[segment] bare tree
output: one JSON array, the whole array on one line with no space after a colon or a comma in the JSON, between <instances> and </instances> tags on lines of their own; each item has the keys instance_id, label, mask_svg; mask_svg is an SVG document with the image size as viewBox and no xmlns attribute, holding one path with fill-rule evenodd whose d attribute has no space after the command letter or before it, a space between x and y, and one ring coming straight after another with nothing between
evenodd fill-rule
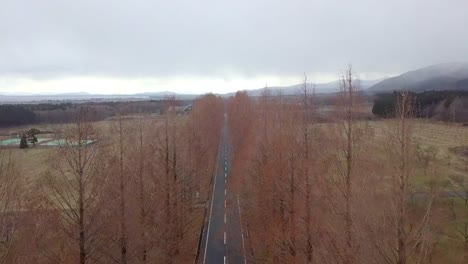
<instances>
[{"instance_id":1,"label":"bare tree","mask_svg":"<svg viewBox=\"0 0 468 264\"><path fill-rule=\"evenodd\" d=\"M14 241L19 239L17 235L18 214L17 214L20 209L20 193L22 192L15 162L11 154L12 153L3 153L3 150L0 154L0 215L0 259L0 263L6 263L14 259L15 255L13 248Z\"/></svg>"},{"instance_id":2,"label":"bare tree","mask_svg":"<svg viewBox=\"0 0 468 264\"><path fill-rule=\"evenodd\" d=\"M411 213L408 204L412 189L412 178L415 168L415 157L416 147L412 132L413 128L411 119L413 116L413 100L408 92L400 92L397 96L397 102L395 110L395 118L393 126L390 129L388 135L388 151L391 165L392 193L391 204L393 209L392 218L395 224L396 243L390 245L391 250L395 253L395 262L399 264L404 264L408 262L408 258L414 251L417 246L421 244L421 234L423 234L428 224L433 201L435 194L431 190L420 199L427 199L427 204L425 210L419 218L419 221L414 215L410 218Z\"/></svg>"},{"instance_id":3,"label":"bare tree","mask_svg":"<svg viewBox=\"0 0 468 264\"><path fill-rule=\"evenodd\" d=\"M127 236L127 226L126 205L127 201L126 197L127 181L125 163L124 159L125 149L124 134L125 132L123 127L124 123L121 112L118 116L118 129L117 127L118 135L118 155L119 173L118 171L119 179L119 202L120 232L119 242L120 246L120 264L127 264L127 243L128 245Z\"/></svg>"},{"instance_id":4,"label":"bare tree","mask_svg":"<svg viewBox=\"0 0 468 264\"><path fill-rule=\"evenodd\" d=\"M141 253L140 257L142 263L146 263L147 259L147 236L146 229L147 215L146 204L147 200L145 186L145 182L144 173L145 169L144 162L145 158L144 145L145 141L144 128L144 121L141 115L138 121L137 125L138 157L138 169L137 173L139 194L139 206L140 208L139 221L141 232L140 236L141 244Z\"/></svg>"},{"instance_id":5,"label":"bare tree","mask_svg":"<svg viewBox=\"0 0 468 264\"><path fill-rule=\"evenodd\" d=\"M338 133L336 136L338 140L337 149L337 177L334 177L334 182L339 194L341 195L344 206L337 205L338 210L344 221L343 227L344 239L344 252L342 259L345 264L349 264L356 263L356 251L355 226L353 214L354 200L357 173L356 168L357 158L356 158L360 142L361 132L357 120L361 106L358 81L351 66L349 66L342 77L340 84L340 91L338 97L337 111Z\"/></svg>"},{"instance_id":6,"label":"bare tree","mask_svg":"<svg viewBox=\"0 0 468 264\"><path fill-rule=\"evenodd\" d=\"M313 149L312 140L312 130L314 123L314 110L314 89L310 89L307 77L305 74L299 100L301 106L299 109L300 114L299 117L300 121L299 126L300 134L301 138L300 147L303 151L302 156L302 171L305 184L302 189L303 191L305 202L304 206L305 210L304 217L303 217L305 228L305 236L304 255L305 253L307 263L313 263L314 259L314 249L315 239L313 229L314 224L312 219L314 202L313 183L313 171L317 171L316 166L316 160L317 156ZM318 185L316 181L314 185Z\"/></svg>"},{"instance_id":7,"label":"bare tree","mask_svg":"<svg viewBox=\"0 0 468 264\"><path fill-rule=\"evenodd\" d=\"M77 243L79 255L79 263L84 264L90 261L97 261L100 257L98 253L99 241L99 232L103 222L99 219L101 192L106 179L106 170L100 150L100 143L89 119L88 109L80 107L76 114L74 123L67 131L65 140L60 146L52 163L52 170L48 173L43 185L51 206L61 212L61 225L62 229L72 241Z\"/></svg>"},{"instance_id":8,"label":"bare tree","mask_svg":"<svg viewBox=\"0 0 468 264\"><path fill-rule=\"evenodd\" d=\"M176 168L177 164L176 160L177 156L176 147L176 136L175 134L176 122L175 98L171 97L166 100L166 110L164 116L163 141L159 149L159 153L163 160L164 174L164 179L165 205L164 209L165 215L165 219L164 224L165 228L165 237L166 247L165 251L166 257L166 263L172 263L174 258L178 252L178 245L177 240L178 236L178 232L177 228L179 224L177 216L178 211L177 204L177 175Z\"/></svg>"},{"instance_id":9,"label":"bare tree","mask_svg":"<svg viewBox=\"0 0 468 264\"><path fill-rule=\"evenodd\" d=\"M466 253L464 254L468 254L468 218L466 213L468 204L468 180L466 176L462 175L452 175L450 178L451 186L451 190L456 196L456 198L450 199L449 207L452 215L451 223L454 227L454 231L448 234L448 236L462 242L464 246ZM458 210L456 202L457 198L463 200L464 208L462 210Z\"/></svg>"}]
</instances>

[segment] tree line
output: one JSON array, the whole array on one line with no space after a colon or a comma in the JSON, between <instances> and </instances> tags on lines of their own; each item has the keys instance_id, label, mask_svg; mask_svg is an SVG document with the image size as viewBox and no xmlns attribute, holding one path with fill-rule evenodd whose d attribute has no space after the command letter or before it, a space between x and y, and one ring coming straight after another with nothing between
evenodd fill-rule
<instances>
[{"instance_id":1,"label":"tree line","mask_svg":"<svg viewBox=\"0 0 468 264\"><path fill-rule=\"evenodd\" d=\"M0 220L1 226L0 262L9 263L192 263L197 249L200 228L203 223L204 204L207 199L215 164L223 117L223 100L213 95L206 95L196 100L189 116L179 116L173 111L166 111L160 119L148 119L143 116L130 120L124 118L125 112L121 111L111 127L97 127L88 107L78 107L72 123L67 125L64 141L48 159L45 172L35 176L36 180L24 179L18 172L18 167L12 155L5 153L0 162L0 182L2 209ZM169 99L164 102L168 108L176 104L175 99Z\"/></svg>"},{"instance_id":2,"label":"tree line","mask_svg":"<svg viewBox=\"0 0 468 264\"><path fill-rule=\"evenodd\" d=\"M64 123L68 123L73 121L76 114L81 108L85 107L89 109L90 118L96 121L111 117L117 117L119 113L123 111L128 114L154 113L159 114L165 111L167 106L165 100L150 100L148 101L118 102L82 102L73 104L69 102L63 103L49 103L27 104L11 104L0 105L0 127L16 126L43 123L51 124ZM192 100L174 100L174 106L190 105Z\"/></svg>"},{"instance_id":3,"label":"tree line","mask_svg":"<svg viewBox=\"0 0 468 264\"><path fill-rule=\"evenodd\" d=\"M444 183L440 181L434 155L420 150L414 131L415 101L412 93L402 92L395 94L395 104L392 110L392 119L387 120L383 134L378 135L361 116L363 103L355 73L350 67L343 75L333 109L327 112L328 123L318 122L324 113L319 108L313 89L305 79L301 93L292 104L280 94L273 96L267 87L259 98L251 98L244 92L238 92L228 103L228 117L234 151L233 174L241 191L242 213L247 239L248 263L411 263L432 263L434 255L445 250L436 246L450 235L463 241L457 230L441 230L444 226L461 220L445 217L450 214L446 202L458 199L440 199ZM414 179L424 171L425 184L416 187Z\"/></svg>"},{"instance_id":4,"label":"tree line","mask_svg":"<svg viewBox=\"0 0 468 264\"><path fill-rule=\"evenodd\" d=\"M440 120L447 121L468 121L468 91L458 91L427 91L419 93L409 92L413 101L414 109L414 117L421 118L429 118L436 117ZM394 117L394 110L397 103L399 91L395 91L392 93L384 93L376 95L373 106L372 113L377 116L388 118Z\"/></svg>"}]
</instances>

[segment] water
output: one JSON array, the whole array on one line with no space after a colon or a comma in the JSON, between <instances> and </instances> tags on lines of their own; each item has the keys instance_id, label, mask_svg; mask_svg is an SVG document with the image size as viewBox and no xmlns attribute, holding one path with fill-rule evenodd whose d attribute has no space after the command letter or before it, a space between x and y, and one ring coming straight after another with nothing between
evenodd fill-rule
<instances>
[{"instance_id":1,"label":"water","mask_svg":"<svg viewBox=\"0 0 468 264\"><path fill-rule=\"evenodd\" d=\"M19 147L20 139L21 138L13 138L11 139L7 139L0 141L0 146L5 146L18 145Z\"/></svg>"},{"instance_id":2,"label":"water","mask_svg":"<svg viewBox=\"0 0 468 264\"><path fill-rule=\"evenodd\" d=\"M46 142L40 145L49 146L59 146L64 145L66 144L66 140L62 139L56 139L58 140L54 140L47 142ZM86 145L93 143L93 141L91 140L86 140L85 142L85 146ZM71 144L69 145L73 145L75 144Z\"/></svg>"},{"instance_id":3,"label":"water","mask_svg":"<svg viewBox=\"0 0 468 264\"><path fill-rule=\"evenodd\" d=\"M36 145L47 146L56 146L65 145L66 141L63 139L56 139L54 140L50 138L38 138L38 143L37 141ZM20 142L20 138L12 138L10 139L1 140L0 142L0 146L15 146L15 145L19 146ZM93 141L91 140L86 140L85 143L87 145L93 143ZM31 145L30 143L27 144Z\"/></svg>"}]
</instances>

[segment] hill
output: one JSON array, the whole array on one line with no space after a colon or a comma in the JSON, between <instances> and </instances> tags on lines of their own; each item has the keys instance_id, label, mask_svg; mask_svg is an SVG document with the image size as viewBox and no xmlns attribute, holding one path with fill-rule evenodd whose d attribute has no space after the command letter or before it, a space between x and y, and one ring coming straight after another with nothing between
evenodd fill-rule
<instances>
[{"instance_id":1,"label":"hill","mask_svg":"<svg viewBox=\"0 0 468 264\"><path fill-rule=\"evenodd\" d=\"M308 83L309 87L315 86L315 92L319 94L335 93L339 91L339 80L331 82L325 83ZM295 84L297 85L285 86L278 86L268 87L273 94L281 92L284 95L295 95L300 94L303 84ZM364 90L381 81L381 79L377 80L360 80L360 89ZM260 96L264 90L264 88L258 88L260 89L246 90L246 92L251 96ZM235 91L234 93L229 93L222 96L231 96L235 95Z\"/></svg>"},{"instance_id":2,"label":"hill","mask_svg":"<svg viewBox=\"0 0 468 264\"><path fill-rule=\"evenodd\" d=\"M372 86L368 90L368 92L378 93L381 92L390 92L394 90L408 90L416 92L420 92L434 90L463 90L468 91L468 63L455 62L457 63L446 63L434 65L404 73L398 76L386 79Z\"/></svg>"}]
</instances>

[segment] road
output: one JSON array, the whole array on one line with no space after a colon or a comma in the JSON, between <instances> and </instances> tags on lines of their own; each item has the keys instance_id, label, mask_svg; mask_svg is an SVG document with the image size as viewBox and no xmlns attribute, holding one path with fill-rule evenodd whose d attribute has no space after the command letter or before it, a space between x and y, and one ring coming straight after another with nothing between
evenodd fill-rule
<instances>
[{"instance_id":1,"label":"road","mask_svg":"<svg viewBox=\"0 0 468 264\"><path fill-rule=\"evenodd\" d=\"M219 150L216 173L213 183L212 196L209 202L208 213L208 220L205 227L205 231L202 238L201 259L198 263L209 264L220 264L224 263L235 264L246 264L243 232L241 223L240 206L237 194L229 191L231 160L231 156L232 148L229 144L229 135L227 127L227 119L225 118Z\"/></svg>"}]
</instances>

